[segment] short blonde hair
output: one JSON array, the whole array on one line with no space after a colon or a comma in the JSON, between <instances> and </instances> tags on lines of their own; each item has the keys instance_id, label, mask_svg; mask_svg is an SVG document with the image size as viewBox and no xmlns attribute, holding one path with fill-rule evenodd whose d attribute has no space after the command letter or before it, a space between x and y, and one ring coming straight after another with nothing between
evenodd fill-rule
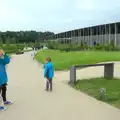
<instances>
[{"instance_id":1,"label":"short blonde hair","mask_svg":"<svg viewBox=\"0 0 120 120\"><path fill-rule=\"evenodd\" d=\"M48 57L45 59L49 62L52 60L50 59L52 58Z\"/></svg>"}]
</instances>

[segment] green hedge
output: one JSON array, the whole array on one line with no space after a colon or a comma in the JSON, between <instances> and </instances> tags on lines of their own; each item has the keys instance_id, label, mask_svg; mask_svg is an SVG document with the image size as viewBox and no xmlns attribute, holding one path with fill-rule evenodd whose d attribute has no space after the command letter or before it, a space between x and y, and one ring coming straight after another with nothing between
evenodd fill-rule
<instances>
[{"instance_id":1,"label":"green hedge","mask_svg":"<svg viewBox=\"0 0 120 120\"><path fill-rule=\"evenodd\" d=\"M95 46L87 46L89 45L85 42L83 42L79 44L60 44L56 42L48 42L47 45L48 48L51 49L56 49L57 50L69 52L70 51L76 51L91 50L106 51L120 51L120 46L116 46L115 47L114 42L110 42L112 43L106 45L97 43Z\"/></svg>"},{"instance_id":2,"label":"green hedge","mask_svg":"<svg viewBox=\"0 0 120 120\"><path fill-rule=\"evenodd\" d=\"M96 50L111 51L120 51L120 46L116 46L109 44L107 45L97 44L92 48Z\"/></svg>"},{"instance_id":3,"label":"green hedge","mask_svg":"<svg viewBox=\"0 0 120 120\"><path fill-rule=\"evenodd\" d=\"M22 50L26 47L25 46L24 44L17 44L16 47L17 45L17 49Z\"/></svg>"},{"instance_id":4,"label":"green hedge","mask_svg":"<svg viewBox=\"0 0 120 120\"><path fill-rule=\"evenodd\" d=\"M15 53L19 51L19 50L23 50L25 46L20 44L16 44L18 45L6 45L0 46L0 48L1 48L7 53Z\"/></svg>"}]
</instances>

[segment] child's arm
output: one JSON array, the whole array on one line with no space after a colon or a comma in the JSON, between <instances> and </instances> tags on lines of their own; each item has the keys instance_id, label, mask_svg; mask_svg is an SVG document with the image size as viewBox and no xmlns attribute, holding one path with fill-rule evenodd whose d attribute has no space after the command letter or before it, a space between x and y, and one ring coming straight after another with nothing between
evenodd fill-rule
<instances>
[{"instance_id":1,"label":"child's arm","mask_svg":"<svg viewBox=\"0 0 120 120\"><path fill-rule=\"evenodd\" d=\"M54 73L55 69L53 65L53 76L54 78Z\"/></svg>"},{"instance_id":2,"label":"child's arm","mask_svg":"<svg viewBox=\"0 0 120 120\"><path fill-rule=\"evenodd\" d=\"M44 76L45 77L46 77L48 69L48 67L49 66L45 65Z\"/></svg>"},{"instance_id":3,"label":"child's arm","mask_svg":"<svg viewBox=\"0 0 120 120\"><path fill-rule=\"evenodd\" d=\"M5 54L3 60L3 61L5 65L10 63L10 59L8 55Z\"/></svg>"}]
</instances>

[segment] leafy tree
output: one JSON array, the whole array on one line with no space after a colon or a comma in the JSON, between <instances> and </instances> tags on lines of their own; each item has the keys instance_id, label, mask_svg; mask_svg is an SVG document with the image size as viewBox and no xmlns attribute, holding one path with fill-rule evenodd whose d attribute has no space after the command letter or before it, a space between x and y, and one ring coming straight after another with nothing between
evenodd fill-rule
<instances>
[{"instance_id":1,"label":"leafy tree","mask_svg":"<svg viewBox=\"0 0 120 120\"><path fill-rule=\"evenodd\" d=\"M10 39L10 43L12 44L16 44L16 38L14 37Z\"/></svg>"},{"instance_id":2,"label":"leafy tree","mask_svg":"<svg viewBox=\"0 0 120 120\"><path fill-rule=\"evenodd\" d=\"M8 37L7 37L5 41L6 45L9 46L10 44L10 39L12 38Z\"/></svg>"},{"instance_id":3,"label":"leafy tree","mask_svg":"<svg viewBox=\"0 0 120 120\"><path fill-rule=\"evenodd\" d=\"M46 31L48 32L43 32L29 31L19 31L15 32L11 31L7 31L5 32L0 32L0 35L2 39L3 43L10 42L8 43L16 43L14 42L19 43L32 43L30 42L35 43L37 41L39 43L45 41L43 40L47 40L53 37L54 35L54 33L50 32ZM8 40L9 38L9 41Z\"/></svg>"},{"instance_id":4,"label":"leafy tree","mask_svg":"<svg viewBox=\"0 0 120 120\"><path fill-rule=\"evenodd\" d=\"M3 45L3 41L1 37L0 38L0 47L4 46Z\"/></svg>"}]
</instances>

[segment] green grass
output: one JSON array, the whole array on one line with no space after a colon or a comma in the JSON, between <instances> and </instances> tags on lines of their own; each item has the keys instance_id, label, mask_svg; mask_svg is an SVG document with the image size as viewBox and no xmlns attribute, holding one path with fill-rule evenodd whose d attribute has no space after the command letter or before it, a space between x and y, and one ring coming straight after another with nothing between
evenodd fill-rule
<instances>
[{"instance_id":1,"label":"green grass","mask_svg":"<svg viewBox=\"0 0 120 120\"><path fill-rule=\"evenodd\" d=\"M86 93L91 96L97 99L101 98L100 97L100 88L106 88L108 97L105 101L105 102L110 104L116 107L120 108L120 79L117 79L107 80L103 78L96 78L92 79L86 80L81 80L77 81L75 85L74 86L77 90L81 90L82 92Z\"/></svg>"},{"instance_id":2,"label":"green grass","mask_svg":"<svg viewBox=\"0 0 120 120\"><path fill-rule=\"evenodd\" d=\"M73 52L64 52L49 50L44 50L46 51L41 51L36 55L36 59L40 62L43 63L45 62L45 58L48 56L50 56L52 58L52 62L54 63L56 71L57 70L65 70L69 69L72 65L83 64L90 64L103 62L112 61L119 61L120 59L120 52L111 52L95 51L89 51Z\"/></svg>"}]
</instances>

